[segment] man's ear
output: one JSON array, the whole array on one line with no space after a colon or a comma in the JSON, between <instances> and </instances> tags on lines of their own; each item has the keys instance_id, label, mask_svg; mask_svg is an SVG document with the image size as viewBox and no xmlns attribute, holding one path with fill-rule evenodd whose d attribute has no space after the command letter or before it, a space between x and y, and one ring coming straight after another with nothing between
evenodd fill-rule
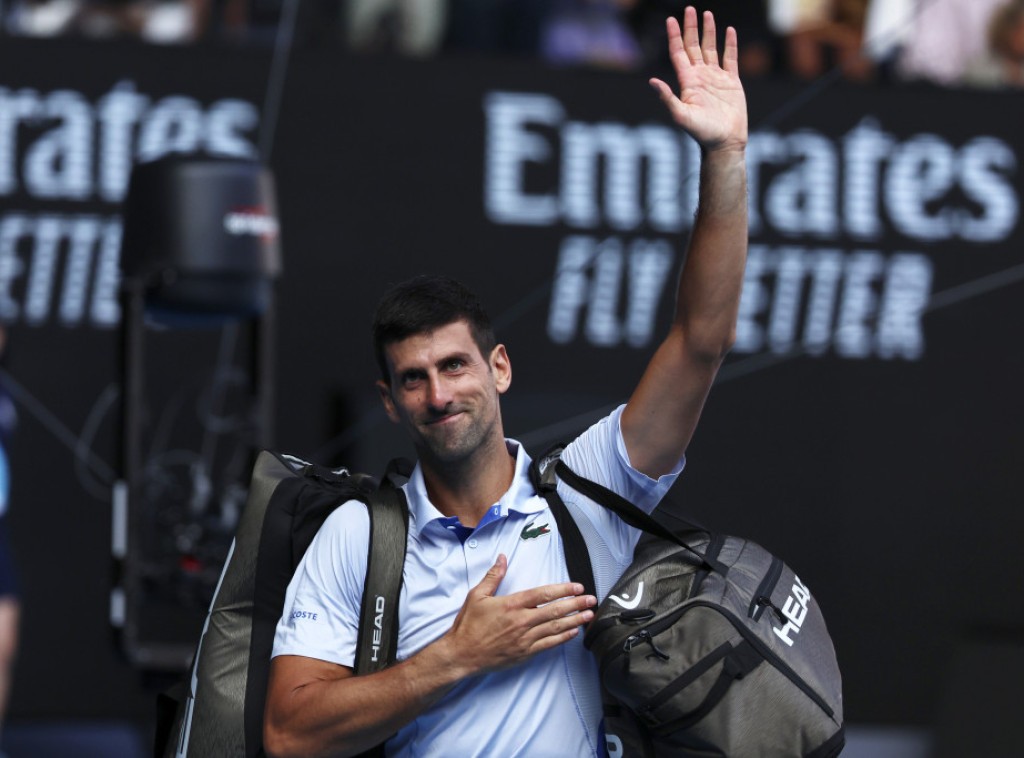
<instances>
[{"instance_id":1,"label":"man's ear","mask_svg":"<svg viewBox=\"0 0 1024 758\"><path fill-rule=\"evenodd\" d=\"M387 415L392 422L398 423L399 420L392 395L390 385L382 380L377 380L376 385L378 390Z\"/></svg>"},{"instance_id":2,"label":"man's ear","mask_svg":"<svg viewBox=\"0 0 1024 758\"><path fill-rule=\"evenodd\" d=\"M500 395L508 390L511 382L511 368L509 359L504 345L499 344L492 351L490 358L490 366L495 378L496 389Z\"/></svg>"}]
</instances>

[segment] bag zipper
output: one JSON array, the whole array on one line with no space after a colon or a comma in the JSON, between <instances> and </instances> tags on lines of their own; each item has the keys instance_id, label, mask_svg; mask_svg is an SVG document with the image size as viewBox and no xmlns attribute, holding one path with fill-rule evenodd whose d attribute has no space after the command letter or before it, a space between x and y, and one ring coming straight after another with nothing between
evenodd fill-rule
<instances>
[{"instance_id":1,"label":"bag zipper","mask_svg":"<svg viewBox=\"0 0 1024 758\"><path fill-rule=\"evenodd\" d=\"M670 657L654 644L653 638L671 625L685 612L689 605L684 605L632 634L627 637L617 649L613 648L604 659L599 668L599 676L603 676L605 670L623 654L627 654L638 644L645 642L649 643L654 653L666 660Z\"/></svg>"},{"instance_id":2,"label":"bag zipper","mask_svg":"<svg viewBox=\"0 0 1024 758\"><path fill-rule=\"evenodd\" d=\"M759 620L766 606L770 605L770 597L781 575L784 564L781 558L774 556L767 572L755 592L749 608L748 616L755 621Z\"/></svg>"},{"instance_id":3,"label":"bag zipper","mask_svg":"<svg viewBox=\"0 0 1024 758\"><path fill-rule=\"evenodd\" d=\"M649 630L645 629L629 637L624 641L622 650L628 654L636 645L646 642L651 648L654 654L663 660L669 660L670 656L657 647Z\"/></svg>"}]
</instances>

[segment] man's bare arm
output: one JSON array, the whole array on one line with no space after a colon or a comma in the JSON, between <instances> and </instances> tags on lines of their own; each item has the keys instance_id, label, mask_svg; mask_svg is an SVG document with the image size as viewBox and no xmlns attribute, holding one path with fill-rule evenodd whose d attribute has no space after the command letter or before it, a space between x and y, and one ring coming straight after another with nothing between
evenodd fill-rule
<instances>
[{"instance_id":1,"label":"man's bare arm","mask_svg":"<svg viewBox=\"0 0 1024 758\"><path fill-rule=\"evenodd\" d=\"M508 568L505 556L501 556L481 582L470 592L450 631L414 656L380 672L356 677L349 668L301 656L279 656L272 661L264 726L264 743L268 754L276 758L355 755L387 739L429 707L464 678L517 665L536 654L572 639L593 615L589 608L597 603L595 597L582 595L582 586L570 583L549 585L505 596L494 595Z\"/></svg>"},{"instance_id":2,"label":"man's bare arm","mask_svg":"<svg viewBox=\"0 0 1024 758\"><path fill-rule=\"evenodd\" d=\"M686 450L718 368L734 341L747 247L747 212L745 150L747 139L746 101L737 71L737 40L734 28L727 29L723 61L719 64L712 13L705 12L703 44L698 40L696 10L687 7L682 31L675 19L668 19L669 51L681 86L678 97L664 81L650 80L677 123L700 143L702 150L701 180L698 210L678 288L675 316L669 334L654 355L622 415L622 431L632 466L654 478L669 472Z\"/></svg>"}]
</instances>

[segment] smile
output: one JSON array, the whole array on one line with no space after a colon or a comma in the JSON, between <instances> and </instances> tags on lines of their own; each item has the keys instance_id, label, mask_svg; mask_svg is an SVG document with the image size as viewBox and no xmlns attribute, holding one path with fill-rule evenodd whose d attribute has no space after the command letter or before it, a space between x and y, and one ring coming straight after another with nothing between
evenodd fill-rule
<instances>
[{"instance_id":1,"label":"smile","mask_svg":"<svg viewBox=\"0 0 1024 758\"><path fill-rule=\"evenodd\" d=\"M440 425L447 424L463 414L460 410L456 412L447 414L436 418L428 419L425 423L428 425Z\"/></svg>"}]
</instances>

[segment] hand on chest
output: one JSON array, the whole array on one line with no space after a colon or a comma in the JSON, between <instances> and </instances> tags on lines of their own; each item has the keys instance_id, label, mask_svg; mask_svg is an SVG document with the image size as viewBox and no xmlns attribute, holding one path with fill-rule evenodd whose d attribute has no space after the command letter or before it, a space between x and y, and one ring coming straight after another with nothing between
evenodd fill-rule
<instances>
[{"instance_id":1,"label":"hand on chest","mask_svg":"<svg viewBox=\"0 0 1024 758\"><path fill-rule=\"evenodd\" d=\"M424 636L434 639L447 631L472 588L479 584L502 552L508 559L508 570L496 594L507 595L544 585L569 581L556 524L550 512L546 509L536 513L508 515L483 525L463 540L453 531L434 530L410 541L405 567L403 590L400 605L402 635Z\"/></svg>"}]
</instances>

